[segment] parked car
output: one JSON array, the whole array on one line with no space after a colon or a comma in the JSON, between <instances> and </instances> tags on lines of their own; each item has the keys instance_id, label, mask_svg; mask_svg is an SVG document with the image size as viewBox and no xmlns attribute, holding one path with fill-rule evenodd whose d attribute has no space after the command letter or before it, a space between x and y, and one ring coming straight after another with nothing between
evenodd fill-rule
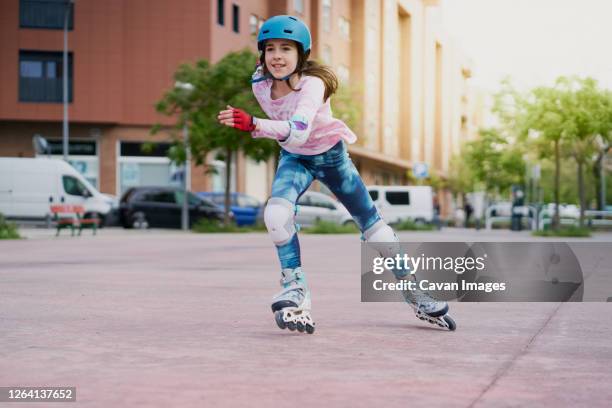
<instances>
[{"instance_id":1,"label":"parked car","mask_svg":"<svg viewBox=\"0 0 612 408\"><path fill-rule=\"evenodd\" d=\"M134 187L127 190L121 198L119 208L119 216L121 225L125 228L147 228L151 227L168 228L181 228L182 207L184 194L182 189L175 187L159 187L151 186L149 187ZM189 191L188 195L189 205L189 221L190 227L200 219L223 220L223 210L215 204L209 200L200 198Z\"/></svg>"},{"instance_id":2,"label":"parked car","mask_svg":"<svg viewBox=\"0 0 612 408\"><path fill-rule=\"evenodd\" d=\"M243 226L254 225L257 221L257 216L262 206L260 201L253 197L242 193L232 192L230 195L230 210L234 215L236 224L239 226ZM225 205L225 192L200 192L196 194L202 198L209 199L224 210Z\"/></svg>"},{"instance_id":3,"label":"parked car","mask_svg":"<svg viewBox=\"0 0 612 408\"><path fill-rule=\"evenodd\" d=\"M325 194L312 191L307 191L298 199L297 206L297 212L294 221L302 227L311 227L318 221L325 221L343 225L354 223L352 217L346 208L337 200ZM262 206L257 218L259 222L264 223L264 212L265 206Z\"/></svg>"},{"instance_id":4,"label":"parked car","mask_svg":"<svg viewBox=\"0 0 612 408\"><path fill-rule=\"evenodd\" d=\"M311 191L307 191L298 199L297 206L296 223L304 227L310 227L317 223L317 221L324 221L331 222L342 225L346 225L354 222L348 210L337 200L323 193Z\"/></svg>"},{"instance_id":5,"label":"parked car","mask_svg":"<svg viewBox=\"0 0 612 408\"><path fill-rule=\"evenodd\" d=\"M44 158L0 158L0 210L7 218L40 221L48 219L50 215L50 206L54 204L82 205L85 210L85 217L95 217L101 219L101 226L111 210L113 198L101 193L93 186L75 169L63 160Z\"/></svg>"},{"instance_id":6,"label":"parked car","mask_svg":"<svg viewBox=\"0 0 612 408\"><path fill-rule=\"evenodd\" d=\"M389 224L393 224L401 222L405 220L411 220L417 223L431 223L434 217L433 198L433 192L431 186L387 186L375 185L367 187L369 193L384 220Z\"/></svg>"}]
</instances>

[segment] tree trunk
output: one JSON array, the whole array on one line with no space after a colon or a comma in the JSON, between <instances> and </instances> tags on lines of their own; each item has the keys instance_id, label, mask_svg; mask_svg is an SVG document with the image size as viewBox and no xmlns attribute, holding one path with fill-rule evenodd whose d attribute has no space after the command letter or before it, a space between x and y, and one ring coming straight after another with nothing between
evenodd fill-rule
<instances>
[{"instance_id":1,"label":"tree trunk","mask_svg":"<svg viewBox=\"0 0 612 408\"><path fill-rule=\"evenodd\" d=\"M577 166L578 170L578 186L579 194L580 212L579 225L581 229L584 225L585 199L584 185L583 174L583 162L579 161Z\"/></svg>"},{"instance_id":2,"label":"tree trunk","mask_svg":"<svg viewBox=\"0 0 612 408\"><path fill-rule=\"evenodd\" d=\"M552 224L553 230L558 230L560 222L559 208L560 194L560 157L559 140L555 140L555 190L554 194L555 198L555 211Z\"/></svg>"},{"instance_id":3,"label":"tree trunk","mask_svg":"<svg viewBox=\"0 0 612 408\"><path fill-rule=\"evenodd\" d=\"M592 167L592 173L594 177L595 183L595 188L597 204L597 209L600 211L604 210L604 204L602 199L601 172L601 167L603 164L603 153L598 153L597 158Z\"/></svg>"},{"instance_id":4,"label":"tree trunk","mask_svg":"<svg viewBox=\"0 0 612 408\"><path fill-rule=\"evenodd\" d=\"M226 167L225 172L225 197L224 204L225 202L224 209L224 226L229 226L230 222L230 208L231 202L230 198L231 182L231 167L232 151L228 148L226 148L225 157L225 163Z\"/></svg>"}]
</instances>

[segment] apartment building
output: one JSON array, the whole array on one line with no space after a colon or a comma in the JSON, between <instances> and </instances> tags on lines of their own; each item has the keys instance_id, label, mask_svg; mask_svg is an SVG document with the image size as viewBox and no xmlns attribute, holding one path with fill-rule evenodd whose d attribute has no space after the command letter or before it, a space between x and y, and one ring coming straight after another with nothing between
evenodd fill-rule
<instances>
[{"instance_id":1,"label":"apartment building","mask_svg":"<svg viewBox=\"0 0 612 408\"><path fill-rule=\"evenodd\" d=\"M157 115L153 105L173 83L173 74L180 63L206 59L214 63L229 52L249 47L256 52L256 31L267 17L278 14L291 14L300 17L311 27L313 38L313 56L334 68L344 87L355 92L354 103L360 107L361 114L354 128L360 141L348 148L366 183L399 184L410 182L409 171L415 163L425 163L439 175L445 176L451 155L465 139L472 137L476 129L473 98L468 85L471 68L439 24L439 2L435 0L171 0L74 0L5 0L0 5L0 156L35 156L31 137L41 135L51 142L52 154L61 158L62 122L62 60L64 17L68 12L70 160L100 191L118 195L131 185L172 183L177 170L165 155L169 140L167 134L149 135L151 126L158 122L170 126L173 119ZM273 163L255 163L238 154L234 163L232 187L263 199L267 196L274 172ZM204 174L203 168L191 167L191 189L197 191L223 189L224 162L210 161L219 171L217 175ZM142 143L156 141L159 146L147 155L140 148Z\"/></svg>"}]
</instances>

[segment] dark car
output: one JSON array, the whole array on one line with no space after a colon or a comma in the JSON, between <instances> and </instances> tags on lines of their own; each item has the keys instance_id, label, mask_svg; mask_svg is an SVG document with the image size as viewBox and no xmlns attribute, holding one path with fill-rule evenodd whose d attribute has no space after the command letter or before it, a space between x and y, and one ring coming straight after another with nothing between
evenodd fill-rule
<instances>
[{"instance_id":1,"label":"dark car","mask_svg":"<svg viewBox=\"0 0 612 408\"><path fill-rule=\"evenodd\" d=\"M256 223L258 213L262 205L256 198L242 193L232 192L230 194L230 210L234 215L237 226L244 226L253 225ZM225 192L200 192L196 194L202 199L209 199L222 208L224 208L225 198Z\"/></svg>"},{"instance_id":2,"label":"dark car","mask_svg":"<svg viewBox=\"0 0 612 408\"><path fill-rule=\"evenodd\" d=\"M119 206L119 216L121 225L125 228L147 228L151 227L170 228L181 228L181 219L183 198L184 194L181 188L173 187L134 187L127 190L121 198ZM223 220L223 210L209 200L200 198L189 191L188 195L189 203L189 219L190 227L200 219Z\"/></svg>"}]
</instances>

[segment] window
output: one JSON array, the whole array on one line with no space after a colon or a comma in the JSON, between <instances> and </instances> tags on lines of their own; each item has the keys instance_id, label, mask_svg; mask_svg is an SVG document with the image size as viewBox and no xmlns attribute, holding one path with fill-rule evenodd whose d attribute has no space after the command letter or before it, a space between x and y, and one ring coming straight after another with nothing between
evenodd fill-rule
<instances>
[{"instance_id":1,"label":"window","mask_svg":"<svg viewBox=\"0 0 612 408\"><path fill-rule=\"evenodd\" d=\"M171 145L170 143L157 143L147 144L140 142L121 142L120 149L120 156L145 157L166 157L168 156Z\"/></svg>"},{"instance_id":2,"label":"window","mask_svg":"<svg viewBox=\"0 0 612 408\"><path fill-rule=\"evenodd\" d=\"M264 19L259 17L256 15L251 14L250 17L249 21L250 33L252 36L257 36L258 31L263 25L265 21Z\"/></svg>"},{"instance_id":3,"label":"window","mask_svg":"<svg viewBox=\"0 0 612 408\"><path fill-rule=\"evenodd\" d=\"M58 52L20 51L19 56L19 102L38 102L61 103L63 100L63 52ZM68 52L68 98L69 102L73 102L73 54Z\"/></svg>"},{"instance_id":4,"label":"window","mask_svg":"<svg viewBox=\"0 0 612 408\"><path fill-rule=\"evenodd\" d=\"M259 20L257 16L252 14L251 14L249 18L249 29L250 33L252 36L256 36L257 35L258 27L258 22Z\"/></svg>"},{"instance_id":5,"label":"window","mask_svg":"<svg viewBox=\"0 0 612 408\"><path fill-rule=\"evenodd\" d=\"M257 200L249 196L239 195L237 198L237 202L239 207L257 208L261 206L261 205Z\"/></svg>"},{"instance_id":6,"label":"window","mask_svg":"<svg viewBox=\"0 0 612 408\"><path fill-rule=\"evenodd\" d=\"M95 141L69 141L68 150L69 155L74 155L97 156L97 147ZM49 139L48 142L50 154L55 155L63 155L63 141L59 139Z\"/></svg>"},{"instance_id":7,"label":"window","mask_svg":"<svg viewBox=\"0 0 612 408\"><path fill-rule=\"evenodd\" d=\"M370 196L373 201L376 201L378 198L378 191L372 190L370 190L369 193Z\"/></svg>"},{"instance_id":8,"label":"window","mask_svg":"<svg viewBox=\"0 0 612 408\"><path fill-rule=\"evenodd\" d=\"M176 204L174 192L170 191L153 191L145 195L144 200L145 201L153 202L158 203L172 204Z\"/></svg>"},{"instance_id":9,"label":"window","mask_svg":"<svg viewBox=\"0 0 612 408\"><path fill-rule=\"evenodd\" d=\"M233 31L237 33L239 33L239 6L234 4L233 6L232 4L232 9L233 27Z\"/></svg>"},{"instance_id":10,"label":"window","mask_svg":"<svg viewBox=\"0 0 612 408\"><path fill-rule=\"evenodd\" d=\"M217 0L217 21L219 25L224 25L224 0Z\"/></svg>"},{"instance_id":11,"label":"window","mask_svg":"<svg viewBox=\"0 0 612 408\"><path fill-rule=\"evenodd\" d=\"M63 176L62 178L63 186L65 191L67 195L82 196L92 195L81 181L72 176Z\"/></svg>"},{"instance_id":12,"label":"window","mask_svg":"<svg viewBox=\"0 0 612 408\"><path fill-rule=\"evenodd\" d=\"M192 193L188 191L188 201L189 199L188 205L193 206L204 205L209 203L206 203L201 199ZM184 192L182 191L175 191L174 194L174 198L176 203L180 205L184 204L183 203Z\"/></svg>"},{"instance_id":13,"label":"window","mask_svg":"<svg viewBox=\"0 0 612 408\"><path fill-rule=\"evenodd\" d=\"M331 29L331 0L323 0L322 3L322 12L323 28L325 32L329 32Z\"/></svg>"},{"instance_id":14,"label":"window","mask_svg":"<svg viewBox=\"0 0 612 408\"><path fill-rule=\"evenodd\" d=\"M313 205L323 208L334 210L336 209L336 207L332 201L321 197L313 197L312 199Z\"/></svg>"},{"instance_id":15,"label":"window","mask_svg":"<svg viewBox=\"0 0 612 408\"><path fill-rule=\"evenodd\" d=\"M68 146L69 164L74 168L93 186L99 188L98 178L99 180L99 160L97 154L97 143L94 141L84 141L70 140ZM49 152L51 158L62 159L63 155L63 144L61 139L48 139ZM37 157L44 157L47 155L37 155Z\"/></svg>"},{"instance_id":16,"label":"window","mask_svg":"<svg viewBox=\"0 0 612 408\"><path fill-rule=\"evenodd\" d=\"M169 186L179 184L176 174L178 173L179 167L173 164L167 156L167 154L170 144L166 143L160 143L148 144L152 149L143 149L143 143L139 142L125 142L121 141L119 149L118 166L118 175L116 188L119 194L126 191L128 188L138 186Z\"/></svg>"},{"instance_id":17,"label":"window","mask_svg":"<svg viewBox=\"0 0 612 408\"><path fill-rule=\"evenodd\" d=\"M388 202L393 205L410 205L409 193L407 192L386 192L385 197L387 201Z\"/></svg>"},{"instance_id":18,"label":"window","mask_svg":"<svg viewBox=\"0 0 612 408\"><path fill-rule=\"evenodd\" d=\"M340 17L338 21L339 26L339 30L342 36L345 40L350 40L350 21L343 17Z\"/></svg>"},{"instance_id":19,"label":"window","mask_svg":"<svg viewBox=\"0 0 612 408\"><path fill-rule=\"evenodd\" d=\"M208 197L211 201L218 205L224 205L225 199L224 194L213 194L213 195ZM230 203L231 201L231 195L230 197Z\"/></svg>"},{"instance_id":20,"label":"window","mask_svg":"<svg viewBox=\"0 0 612 408\"><path fill-rule=\"evenodd\" d=\"M20 28L29 28L52 29L63 30L65 21L65 12L68 11L68 29L73 31L74 11L74 3L67 4L67 0L20 0L19 5Z\"/></svg>"},{"instance_id":21,"label":"window","mask_svg":"<svg viewBox=\"0 0 612 408\"><path fill-rule=\"evenodd\" d=\"M332 63L332 51L330 46L328 45L324 45L322 55L323 62L328 65L331 65Z\"/></svg>"},{"instance_id":22,"label":"window","mask_svg":"<svg viewBox=\"0 0 612 408\"><path fill-rule=\"evenodd\" d=\"M350 74L349 73L349 69L344 65L339 65L337 71L339 80L343 83L348 83Z\"/></svg>"},{"instance_id":23,"label":"window","mask_svg":"<svg viewBox=\"0 0 612 408\"><path fill-rule=\"evenodd\" d=\"M304 10L304 4L303 0L294 0L294 11L295 9L296 13L303 14Z\"/></svg>"}]
</instances>

